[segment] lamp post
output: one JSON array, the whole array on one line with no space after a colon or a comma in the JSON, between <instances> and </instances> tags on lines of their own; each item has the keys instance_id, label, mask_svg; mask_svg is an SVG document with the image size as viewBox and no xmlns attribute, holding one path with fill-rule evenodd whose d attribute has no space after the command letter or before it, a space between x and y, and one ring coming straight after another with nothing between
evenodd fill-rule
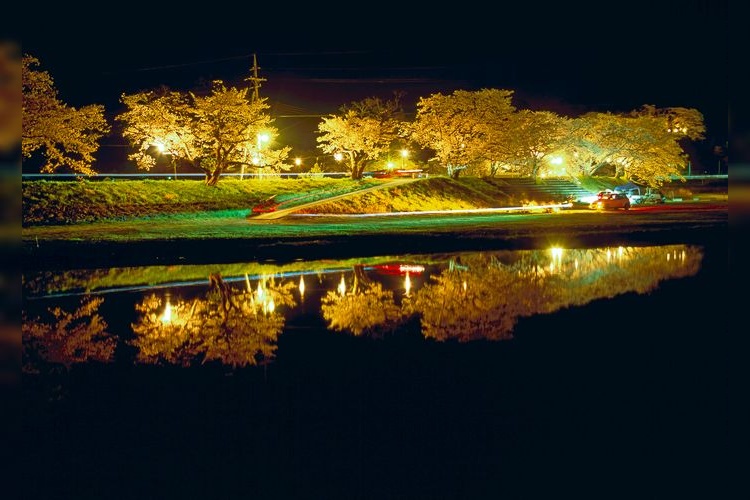
<instances>
[{"instance_id":1,"label":"lamp post","mask_svg":"<svg viewBox=\"0 0 750 500\"><path fill-rule=\"evenodd\" d=\"M176 163L173 155L168 152L166 147L162 142L158 141L154 143L155 148L156 147L160 154L164 154L165 153L169 155L171 164L173 168L174 176L175 181L176 179Z\"/></svg>"},{"instance_id":2,"label":"lamp post","mask_svg":"<svg viewBox=\"0 0 750 500\"><path fill-rule=\"evenodd\" d=\"M405 159L409 156L409 151L406 149L402 149L400 153L401 153L401 167L402 171L404 167L404 163Z\"/></svg>"},{"instance_id":3,"label":"lamp post","mask_svg":"<svg viewBox=\"0 0 750 500\"><path fill-rule=\"evenodd\" d=\"M257 149L259 169L261 173L264 167L264 163L262 157L261 148L262 150L262 144L269 141L269 135L266 133L258 133L257 136Z\"/></svg>"}]
</instances>

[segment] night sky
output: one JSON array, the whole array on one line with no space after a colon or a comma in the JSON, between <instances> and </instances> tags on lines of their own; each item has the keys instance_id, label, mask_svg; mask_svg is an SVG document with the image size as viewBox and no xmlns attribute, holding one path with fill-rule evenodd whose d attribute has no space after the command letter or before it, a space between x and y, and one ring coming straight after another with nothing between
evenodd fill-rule
<instances>
[{"instance_id":1,"label":"night sky","mask_svg":"<svg viewBox=\"0 0 750 500\"><path fill-rule=\"evenodd\" d=\"M727 3L703 0L651 2L639 1L611 5L588 2L485 7L456 4L442 10L385 3L319 7L271 6L209 13L184 7L173 13L160 7L131 7L113 17L87 12L79 16L68 10L53 13L23 32L22 50L37 57L55 80L62 99L72 105L104 104L110 119L120 112L119 95L166 85L179 90L194 90L217 78L231 85L243 85L256 53L262 79L261 96L268 98L277 126L297 152L315 144L311 133L319 120L314 117L289 117L335 113L341 105L370 96L390 98L396 90L404 93L407 112L419 98L435 92L497 88L515 90L515 107L550 110L573 116L586 111L628 111L649 103L661 107L694 107L703 113L708 127L707 141L721 143L726 140L728 114L727 77ZM123 138L111 137L100 155L102 160L114 151Z\"/></svg>"}]
</instances>

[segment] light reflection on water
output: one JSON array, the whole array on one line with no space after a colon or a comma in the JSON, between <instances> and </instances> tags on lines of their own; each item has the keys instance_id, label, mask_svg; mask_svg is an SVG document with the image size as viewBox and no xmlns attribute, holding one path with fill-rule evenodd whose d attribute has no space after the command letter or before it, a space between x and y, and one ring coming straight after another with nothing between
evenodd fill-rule
<instances>
[{"instance_id":1,"label":"light reflection on water","mask_svg":"<svg viewBox=\"0 0 750 500\"><path fill-rule=\"evenodd\" d=\"M90 362L112 362L119 348L133 352L132 363L187 365L215 363L236 367L267 364L277 359L279 339L287 329L318 321L333 334L375 337L394 335L416 323L422 336L432 341L508 340L520 319L630 293L645 294L657 288L662 281L696 275L701 265L703 250L697 246L671 245L667 246L532 250L413 255L279 264L253 263L198 266L157 266L41 273L23 276L24 303L23 322L24 372L37 372L42 365L65 366Z\"/></svg>"}]
</instances>

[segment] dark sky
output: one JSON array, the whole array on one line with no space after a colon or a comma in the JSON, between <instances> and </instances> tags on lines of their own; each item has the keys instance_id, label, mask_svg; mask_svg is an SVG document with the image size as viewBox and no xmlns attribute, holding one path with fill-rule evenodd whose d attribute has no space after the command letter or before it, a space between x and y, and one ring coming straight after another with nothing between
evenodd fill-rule
<instances>
[{"instance_id":1,"label":"dark sky","mask_svg":"<svg viewBox=\"0 0 750 500\"><path fill-rule=\"evenodd\" d=\"M398 4L364 4L248 7L241 9L218 6L214 13L207 4L193 10L188 7L129 6L113 15L70 11L48 12L47 21L39 21L23 32L22 49L36 56L55 79L62 99L73 105L104 103L110 117L119 112L119 95L164 85L185 91L215 79L238 85L247 77L256 53L264 82L259 92L271 102L274 115L334 113L343 104L370 96L390 98L394 91L405 91L407 105L434 92L448 93L458 89L500 88L514 90L518 108L548 109L569 114L587 111L627 111L644 105L696 107L704 114L711 138L726 138L728 106L727 87L727 0L637 1L614 4L587 2L542 4L530 2L512 8L501 3L478 5L454 3L441 10L430 4L420 7ZM314 118L277 118L276 126L291 136L305 134Z\"/></svg>"}]
</instances>

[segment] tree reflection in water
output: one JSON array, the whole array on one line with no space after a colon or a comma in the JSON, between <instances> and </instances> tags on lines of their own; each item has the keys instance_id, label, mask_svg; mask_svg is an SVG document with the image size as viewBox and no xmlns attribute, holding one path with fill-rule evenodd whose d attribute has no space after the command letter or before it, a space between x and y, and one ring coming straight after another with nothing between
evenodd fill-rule
<instances>
[{"instance_id":1,"label":"tree reflection in water","mask_svg":"<svg viewBox=\"0 0 750 500\"><path fill-rule=\"evenodd\" d=\"M393 329L398 325L402 317L401 308L395 303L393 291L384 289L381 283L372 281L366 274L362 265L355 265L351 284L347 289L343 274L342 279L336 291L329 291L321 300L321 309L323 317L328 323L329 328L336 331L342 331L346 330L358 336L365 332L375 335L382 334L385 329Z\"/></svg>"},{"instance_id":2,"label":"tree reflection in water","mask_svg":"<svg viewBox=\"0 0 750 500\"><path fill-rule=\"evenodd\" d=\"M511 338L519 318L547 313L627 293L649 293L663 281L697 274L703 257L702 248L680 245L652 247L620 247L570 250L562 249L465 253L448 256L425 256L424 262L431 270L415 281L402 273L393 280L370 275L366 264L353 264L353 272L341 274L320 298L320 312L330 330L359 335L379 336L396 331L408 321L420 322L423 336L437 341L454 340L465 342L480 339L499 340ZM194 298L148 294L135 307L139 319L131 325L138 362L190 365L215 361L234 367L263 364L275 359L278 339L286 324L282 312L297 307L294 292L302 299L307 295L302 276L283 280L267 274L226 279L219 273L209 275L207 286ZM40 317L27 317L26 310L22 314L23 364L25 374L40 370L40 366L70 367L76 363L112 361L117 342L98 310L104 299L87 294L73 313L56 306ZM396 266L421 273L426 266ZM306 272L321 270L320 263L311 262ZM339 274L319 274L318 280L322 286L325 277Z\"/></svg>"},{"instance_id":3,"label":"tree reflection in water","mask_svg":"<svg viewBox=\"0 0 750 500\"><path fill-rule=\"evenodd\" d=\"M216 273L209 276L209 288L205 296L188 300L163 299L153 294L146 297L135 309L141 313L140 320L132 325L135 338L132 343L138 350L137 360L148 363L163 362L187 366L199 361L204 363L215 360L234 367L267 363L274 359L278 338L286 321L277 308L296 306L291 290L296 286L291 282L277 284L272 277L259 280L254 290L247 279L245 288L234 287L228 284Z\"/></svg>"},{"instance_id":4,"label":"tree reflection in water","mask_svg":"<svg viewBox=\"0 0 750 500\"><path fill-rule=\"evenodd\" d=\"M423 336L440 341L454 339L463 342L481 339L495 340L510 339L519 318L549 313L568 307L584 305L596 299L607 298L630 292L647 293L656 288L660 281L692 275L698 271L703 254L698 248L674 245L662 247L624 247L568 250L557 248L546 250L497 252L464 254L451 261L447 267L414 293L409 293L398 305L394 299L394 293L368 277L359 265L354 267L353 280L348 290L341 282L336 291L328 291L322 302L322 314L331 329L337 331L347 330L355 335L380 333L395 329L409 317L419 316Z\"/></svg>"},{"instance_id":5,"label":"tree reflection in water","mask_svg":"<svg viewBox=\"0 0 750 500\"><path fill-rule=\"evenodd\" d=\"M68 369L75 364L90 362L108 362L112 360L117 342L115 337L107 332L108 325L97 312L104 299L98 297L84 296L79 307L74 312L68 312L59 307L51 308L47 311L47 316L30 318L23 312L22 317L23 373L38 373L41 365L52 367L64 367Z\"/></svg>"}]
</instances>

